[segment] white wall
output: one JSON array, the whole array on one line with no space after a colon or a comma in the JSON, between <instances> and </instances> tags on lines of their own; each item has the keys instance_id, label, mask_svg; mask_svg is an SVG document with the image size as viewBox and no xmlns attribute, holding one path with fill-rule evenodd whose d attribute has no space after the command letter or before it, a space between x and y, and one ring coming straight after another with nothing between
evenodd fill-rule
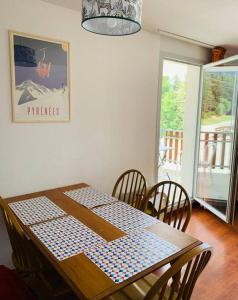
<instances>
[{"instance_id":1,"label":"white wall","mask_svg":"<svg viewBox=\"0 0 238 300\"><path fill-rule=\"evenodd\" d=\"M157 96L158 72L159 36L143 31L137 35L126 37L105 37L92 34L81 29L80 12L67 9L36 0L0 0L0 39L1 43L0 60L1 69L0 94L1 101L0 116L0 134L1 138L0 157L0 194L4 197L80 182L86 182L106 191L110 192L117 177L121 172L131 167L140 169L149 180L153 180L154 157L155 141L154 143ZM71 47L71 73L72 119L70 123L52 124L15 124L11 122L11 107L8 41L8 29L20 31L68 41Z\"/></svg>"},{"instance_id":2,"label":"white wall","mask_svg":"<svg viewBox=\"0 0 238 300\"><path fill-rule=\"evenodd\" d=\"M189 62L199 64L205 64L209 62L210 60L211 53L211 49L206 48L195 44L184 41L179 39L175 39L167 36L161 35L160 38L160 47L161 59L164 55L165 56L169 58L175 58L183 60Z\"/></svg>"},{"instance_id":3,"label":"white wall","mask_svg":"<svg viewBox=\"0 0 238 300\"><path fill-rule=\"evenodd\" d=\"M75 11L56 6L37 0L0 0L0 42L1 46L0 57L1 78L0 83L0 135L1 139L0 154L0 195L6 197L81 182L86 182L107 192L111 192L114 183L120 173L129 168L138 168L143 172L149 181L153 181L155 141L159 44L159 36L143 31L133 36L125 37L105 37L91 34L81 29L80 13ZM9 63L8 29L69 41L71 48L71 89L72 119L70 123L52 124L16 124L11 122L10 68ZM1 249L0 264L10 265L10 247L2 220L0 215L0 241Z\"/></svg>"}]
</instances>

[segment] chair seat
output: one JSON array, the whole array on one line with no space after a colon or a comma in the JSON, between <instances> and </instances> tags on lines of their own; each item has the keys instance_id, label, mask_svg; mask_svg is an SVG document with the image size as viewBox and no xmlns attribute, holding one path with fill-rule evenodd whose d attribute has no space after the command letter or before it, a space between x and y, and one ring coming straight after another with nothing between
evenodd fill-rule
<instances>
[{"instance_id":1,"label":"chair seat","mask_svg":"<svg viewBox=\"0 0 238 300\"><path fill-rule=\"evenodd\" d=\"M119 292L116 293L108 297L106 300L143 300L150 289L155 283L159 278L159 277L152 273L143 278L128 286ZM167 295L169 295L169 291L170 287L168 285L166 289L168 291L166 292L165 292L165 297L163 297L163 300L167 300L169 297L166 296ZM158 296L154 298L158 299Z\"/></svg>"},{"instance_id":2,"label":"chair seat","mask_svg":"<svg viewBox=\"0 0 238 300\"><path fill-rule=\"evenodd\" d=\"M159 209L160 206L160 209L164 209L166 207L167 203L167 194L166 196L165 192L161 198L161 193L158 193L156 196L156 198L152 197L148 200L148 204L151 204L157 212ZM161 200L162 202L160 205ZM154 206L153 204L154 202Z\"/></svg>"},{"instance_id":3,"label":"chair seat","mask_svg":"<svg viewBox=\"0 0 238 300\"><path fill-rule=\"evenodd\" d=\"M146 209L144 210L144 214L145 213L151 216L154 216L154 214L157 214L157 210L154 208L153 207L152 203L150 202L148 202ZM164 207L163 209L162 207L161 212L159 215L156 215L157 219L161 221L163 221L164 215L164 209L163 211Z\"/></svg>"},{"instance_id":4,"label":"chair seat","mask_svg":"<svg viewBox=\"0 0 238 300\"><path fill-rule=\"evenodd\" d=\"M144 211L145 213L149 215L154 216L154 212L155 213L158 219L163 220L163 216L164 216L163 212L166 206L167 199L167 195L166 197L165 193L161 200L161 194L162 193L158 193L156 196L156 198L155 200L152 196L148 201L146 207ZM158 217L157 214L157 213L159 209L160 206L160 209L161 213ZM161 201L162 201L161 206L160 203Z\"/></svg>"}]
</instances>

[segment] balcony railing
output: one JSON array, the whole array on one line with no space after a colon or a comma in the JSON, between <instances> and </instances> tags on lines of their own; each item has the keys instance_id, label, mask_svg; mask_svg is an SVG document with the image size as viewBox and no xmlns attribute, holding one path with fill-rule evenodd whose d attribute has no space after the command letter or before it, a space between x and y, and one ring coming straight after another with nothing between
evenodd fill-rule
<instances>
[{"instance_id":1,"label":"balcony railing","mask_svg":"<svg viewBox=\"0 0 238 300\"><path fill-rule=\"evenodd\" d=\"M233 133L231 132L220 132L216 131L214 132L210 132L202 131L200 134L200 160L204 160L206 161L210 159L211 159L211 166L213 169L216 168L224 169L225 168L229 168L230 164L230 156L232 144L232 139ZM213 152L211 155L211 151Z\"/></svg>"},{"instance_id":2,"label":"balcony railing","mask_svg":"<svg viewBox=\"0 0 238 300\"><path fill-rule=\"evenodd\" d=\"M232 132L230 131L225 132L215 131L213 132L209 131L202 131L200 134L200 146L199 161L206 161L210 160L211 168L221 168L219 169L229 168L230 162L230 153L232 145ZM174 130L166 129L164 133L164 137L160 140L164 145L165 150L161 149L164 153L161 157L163 157L163 161L166 162L178 164L181 164L182 160L183 150L183 131L179 130Z\"/></svg>"},{"instance_id":3,"label":"balcony railing","mask_svg":"<svg viewBox=\"0 0 238 300\"><path fill-rule=\"evenodd\" d=\"M181 164L182 155L183 151L183 131L179 130L172 130L166 129L165 131L164 140L164 144L167 149L168 149L164 155L165 161L172 163L177 163Z\"/></svg>"}]
</instances>

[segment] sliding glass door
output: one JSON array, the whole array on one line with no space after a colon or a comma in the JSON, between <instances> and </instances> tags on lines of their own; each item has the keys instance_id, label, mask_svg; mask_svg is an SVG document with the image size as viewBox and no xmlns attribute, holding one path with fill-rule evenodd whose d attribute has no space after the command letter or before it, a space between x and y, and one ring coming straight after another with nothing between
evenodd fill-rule
<instances>
[{"instance_id":1,"label":"sliding glass door","mask_svg":"<svg viewBox=\"0 0 238 300\"><path fill-rule=\"evenodd\" d=\"M236 200L234 187L236 184L235 172L237 148L237 108L238 74L238 60L232 60L228 59L220 63L214 63L203 67L203 76L201 94L201 101L199 111L197 137L197 150L195 162L194 195L196 200L215 214L227 222L232 222L233 213Z\"/></svg>"}]
</instances>

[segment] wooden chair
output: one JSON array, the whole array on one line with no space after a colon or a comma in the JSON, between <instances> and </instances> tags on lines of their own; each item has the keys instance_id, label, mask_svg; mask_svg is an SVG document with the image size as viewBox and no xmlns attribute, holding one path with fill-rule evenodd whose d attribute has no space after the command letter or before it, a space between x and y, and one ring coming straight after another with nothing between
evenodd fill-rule
<instances>
[{"instance_id":1,"label":"wooden chair","mask_svg":"<svg viewBox=\"0 0 238 300\"><path fill-rule=\"evenodd\" d=\"M147 195L146 200L144 204L143 210L148 214L155 217L179 230L185 232L191 216L192 207L191 202L187 193L185 189L179 184L175 182L171 181L164 181L157 184L151 188Z\"/></svg>"},{"instance_id":2,"label":"wooden chair","mask_svg":"<svg viewBox=\"0 0 238 300\"><path fill-rule=\"evenodd\" d=\"M146 181L144 177L141 172L137 171L139 170L130 169L122 174L117 180L113 190L112 196L117 198L121 201L125 202L130 205L138 209L142 209L142 204L145 198L146 192Z\"/></svg>"},{"instance_id":3,"label":"wooden chair","mask_svg":"<svg viewBox=\"0 0 238 300\"><path fill-rule=\"evenodd\" d=\"M212 248L205 244L203 244L182 255L160 278L153 273L141 279L125 288L121 291L107 298L107 300L178 300L188 300L190 299L197 280L199 276L206 266L212 254Z\"/></svg>"},{"instance_id":4,"label":"wooden chair","mask_svg":"<svg viewBox=\"0 0 238 300\"><path fill-rule=\"evenodd\" d=\"M49 265L41 256L40 252L38 252L33 243L27 238L19 224L16 218L6 203L5 203L0 196L0 204L8 233L13 252L12 253L12 260L16 270L23 275L28 273L32 273L38 272L39 268L43 268Z\"/></svg>"},{"instance_id":5,"label":"wooden chair","mask_svg":"<svg viewBox=\"0 0 238 300\"><path fill-rule=\"evenodd\" d=\"M0 207L2 211L9 237L13 252L12 253L12 260L16 270L30 287L34 290L35 289L41 289L40 293L45 293L44 299L47 299L47 295L49 299L60 297L69 293L72 293L70 289L59 275L54 269L50 263L36 247L30 239L26 236L21 227L15 216L5 201L0 197ZM41 287L43 282L44 287L45 288Z\"/></svg>"}]
</instances>

